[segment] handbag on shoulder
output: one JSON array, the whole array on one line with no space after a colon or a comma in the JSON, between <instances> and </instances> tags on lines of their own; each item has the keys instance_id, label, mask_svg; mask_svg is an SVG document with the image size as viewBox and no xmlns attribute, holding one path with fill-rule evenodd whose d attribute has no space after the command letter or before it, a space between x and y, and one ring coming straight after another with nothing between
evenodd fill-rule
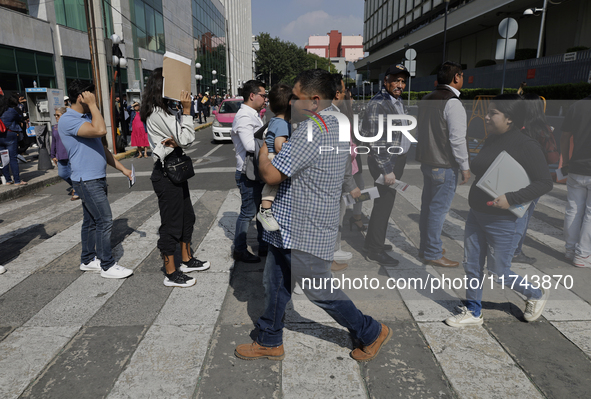
<instances>
[{"instance_id":1,"label":"handbag on shoulder","mask_svg":"<svg viewBox=\"0 0 591 399\"><path fill-rule=\"evenodd\" d=\"M179 184L184 182L195 175L192 159L183 152L180 147L176 147L173 152L166 157L164 161L164 169L163 174L169 178L174 184Z\"/></svg>"}]
</instances>

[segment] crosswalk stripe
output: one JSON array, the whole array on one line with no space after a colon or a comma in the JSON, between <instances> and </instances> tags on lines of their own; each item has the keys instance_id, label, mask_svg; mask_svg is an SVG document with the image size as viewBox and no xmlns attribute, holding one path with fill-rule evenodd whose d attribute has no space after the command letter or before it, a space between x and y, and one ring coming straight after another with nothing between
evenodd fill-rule
<instances>
[{"instance_id":1,"label":"crosswalk stripe","mask_svg":"<svg viewBox=\"0 0 591 399\"><path fill-rule=\"evenodd\" d=\"M229 255L229 249L233 240L226 234L233 234L234 230L225 229L230 225L235 225L240 203L236 190L231 190L219 210L214 224L196 251L212 263L210 271L202 273L192 273L197 280L196 286L185 289L174 289L172 293L130 360L128 365L119 377L108 397L109 399L136 397L161 397L192 398L206 353L229 283L228 272L233 262ZM177 312L182 307L184 312Z\"/></svg>"},{"instance_id":2,"label":"crosswalk stripe","mask_svg":"<svg viewBox=\"0 0 591 399\"><path fill-rule=\"evenodd\" d=\"M124 279L106 279L101 277L99 272L86 272L64 290L24 325L29 326L40 326L83 325L97 312L125 281ZM158 228L160 224L160 215L157 211L143 224L137 230L116 246L113 255L122 266L134 269L145 259L156 246ZM191 200L193 204L204 194L203 190L196 192L191 192ZM143 238L141 232L146 232Z\"/></svg>"},{"instance_id":3,"label":"crosswalk stripe","mask_svg":"<svg viewBox=\"0 0 591 399\"><path fill-rule=\"evenodd\" d=\"M575 344L579 348L589 357L591 357L591 321L552 321L551 324L565 336L569 340Z\"/></svg>"},{"instance_id":4,"label":"crosswalk stripe","mask_svg":"<svg viewBox=\"0 0 591 399\"><path fill-rule=\"evenodd\" d=\"M37 330L50 331L61 328L60 336L63 340L51 340L49 348L55 352L59 350L58 345L62 342L62 346L75 335L84 324L98 311L126 280L101 278L99 273L86 272L71 284L42 309L24 325L15 331L23 331L15 336L19 338L19 343L23 348L11 360L11 369L22 370L30 367L28 360L42 350L46 343L36 341ZM132 252L143 254L143 258L135 255L124 256L125 260L130 261L125 266L137 267L156 245L158 225L160 221L158 212L136 230L139 234L132 234L116 247L122 247L124 253ZM26 387L40 370L35 373L19 373L17 380L17 385ZM193 205L203 195L205 190L191 191L191 197ZM0 385L10 385L14 380L15 376L10 376L11 380L3 381L6 375L0 375ZM122 213L122 209L114 203L112 208L116 209L118 213ZM121 200L128 199L134 206L134 199L125 197ZM142 236L141 232L147 233Z\"/></svg>"},{"instance_id":5,"label":"crosswalk stripe","mask_svg":"<svg viewBox=\"0 0 591 399\"><path fill-rule=\"evenodd\" d=\"M21 254L11 261L6 263L6 267L10 272L5 275L0 281L0 296L27 277L31 273L45 266L80 242L80 232L83 221L80 221L45 241ZM154 193L151 191L139 191L130 193L124 197L111 204L111 208L113 219L115 219Z\"/></svg>"},{"instance_id":6,"label":"crosswalk stripe","mask_svg":"<svg viewBox=\"0 0 591 399\"><path fill-rule=\"evenodd\" d=\"M367 398L364 383L360 373L359 365L349 356L351 340L348 332L336 323L330 325L306 324L297 324L288 329L284 329L284 345L286 349L286 356L282 363L282 397L291 399L308 398Z\"/></svg>"},{"instance_id":7,"label":"crosswalk stripe","mask_svg":"<svg viewBox=\"0 0 591 399\"><path fill-rule=\"evenodd\" d=\"M574 320L591 320L591 306L553 278L552 288L550 292L551 298L547 303L543 315L547 320L557 321ZM555 231L556 229L532 217L530 223L529 235L537 239L543 244L560 252L564 250L564 242L555 236L559 235L562 236L562 232ZM531 276L537 275L541 284L545 275L546 274L533 266L524 264L512 264L512 270L518 274L530 277L530 282L532 282ZM420 209L416 202L416 192L418 188L414 190L407 189L408 195L405 191L405 197L418 209ZM443 232L448 233L448 225L444 224ZM544 229L550 230L551 235L539 231ZM463 241L458 243L463 247ZM451 219L448 214L446 220ZM458 234L452 230L451 234ZM460 195L465 195L465 190Z\"/></svg>"},{"instance_id":8,"label":"crosswalk stripe","mask_svg":"<svg viewBox=\"0 0 591 399\"><path fill-rule=\"evenodd\" d=\"M14 210L22 207L48 198L51 195L44 194L39 195L35 195L25 199L17 199L0 205L0 215L10 212Z\"/></svg>"},{"instance_id":9,"label":"crosswalk stripe","mask_svg":"<svg viewBox=\"0 0 591 399\"><path fill-rule=\"evenodd\" d=\"M474 397L487 398L499 397L499 392L503 398L543 398L524 373L516 364L497 341L482 327L452 328L442 323L419 323L419 326L443 370L459 397L464 398Z\"/></svg>"},{"instance_id":10,"label":"crosswalk stripe","mask_svg":"<svg viewBox=\"0 0 591 399\"><path fill-rule=\"evenodd\" d=\"M63 214L81 205L80 202L67 200L65 201L56 203L51 206L41 210L22 219L13 223L0 227L0 243L7 241L9 239L21 234L38 225L42 224Z\"/></svg>"},{"instance_id":11,"label":"crosswalk stripe","mask_svg":"<svg viewBox=\"0 0 591 399\"><path fill-rule=\"evenodd\" d=\"M59 352L79 330L80 326L59 326L57 327L21 327L12 332L7 338L0 342L0 367L3 371L0 375L0 397L7 399L18 398L28 385Z\"/></svg>"},{"instance_id":12,"label":"crosswalk stripe","mask_svg":"<svg viewBox=\"0 0 591 399\"><path fill-rule=\"evenodd\" d=\"M461 397L474 397L474 381L480 381L478 397L493 397L497 394L499 381L512 389L508 391L508 397L523 398L536 398L541 397L526 376L506 353L502 346L489 335L483 327L455 329L440 322L453 313L454 306L462 304L455 292L449 289L440 290L434 295L424 289L397 289L406 305L419 326L445 374ZM441 279L441 275L430 266L422 266L424 270L408 268L403 269L399 266L395 268L384 268L390 277L408 279L414 277L426 282L427 278ZM402 231L398 229L395 222L390 218L387 234L387 239L400 250L399 244L404 241L403 249L412 245ZM418 266L418 261L414 260L402 249L403 258ZM367 201L363 206L363 212L369 215L371 208ZM483 367L482 359L486 355L487 360L486 367Z\"/></svg>"}]
</instances>

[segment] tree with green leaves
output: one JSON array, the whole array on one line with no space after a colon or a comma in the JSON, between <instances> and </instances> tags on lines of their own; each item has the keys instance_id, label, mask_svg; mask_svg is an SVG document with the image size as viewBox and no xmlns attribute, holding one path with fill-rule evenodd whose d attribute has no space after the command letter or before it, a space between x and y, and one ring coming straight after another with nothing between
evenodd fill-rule
<instances>
[{"instance_id":1,"label":"tree with green leaves","mask_svg":"<svg viewBox=\"0 0 591 399\"><path fill-rule=\"evenodd\" d=\"M336 69L329 59L323 58L313 54L309 54L302 48L291 42L284 41L276 37L272 39L269 33L261 33L257 38L259 45L259 49L256 53L256 59L255 63L257 76L261 74L261 78L267 85L281 82L293 84L295 78L301 71L315 67L328 70L332 73L337 73Z\"/></svg>"}]
</instances>

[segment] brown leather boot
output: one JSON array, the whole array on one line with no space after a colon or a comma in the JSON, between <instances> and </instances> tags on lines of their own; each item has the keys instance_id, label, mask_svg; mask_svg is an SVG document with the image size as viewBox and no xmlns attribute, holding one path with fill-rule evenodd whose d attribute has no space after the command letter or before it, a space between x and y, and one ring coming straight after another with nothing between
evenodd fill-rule
<instances>
[{"instance_id":1,"label":"brown leather boot","mask_svg":"<svg viewBox=\"0 0 591 399\"><path fill-rule=\"evenodd\" d=\"M260 345L256 342L252 342L251 344L244 344L238 345L235 349L235 356L242 359L247 360L254 360L259 359L266 358L270 360L283 360L285 356L284 351L283 345L276 347L265 347Z\"/></svg>"},{"instance_id":2,"label":"brown leather boot","mask_svg":"<svg viewBox=\"0 0 591 399\"><path fill-rule=\"evenodd\" d=\"M382 346L389 341L393 334L389 327L382 323L381 325L382 329L378 337L372 344L358 348L354 349L350 354L353 359L359 362L366 362L371 360L377 356Z\"/></svg>"},{"instance_id":3,"label":"brown leather boot","mask_svg":"<svg viewBox=\"0 0 591 399\"><path fill-rule=\"evenodd\" d=\"M442 256L440 259L436 260L428 260L424 263L426 263L433 266L446 267L457 267L459 264L459 262L453 261L446 258Z\"/></svg>"},{"instance_id":4,"label":"brown leather boot","mask_svg":"<svg viewBox=\"0 0 591 399\"><path fill-rule=\"evenodd\" d=\"M346 263L339 263L335 261L333 261L331 267L331 271L336 272L344 270L348 267L348 264Z\"/></svg>"}]
</instances>

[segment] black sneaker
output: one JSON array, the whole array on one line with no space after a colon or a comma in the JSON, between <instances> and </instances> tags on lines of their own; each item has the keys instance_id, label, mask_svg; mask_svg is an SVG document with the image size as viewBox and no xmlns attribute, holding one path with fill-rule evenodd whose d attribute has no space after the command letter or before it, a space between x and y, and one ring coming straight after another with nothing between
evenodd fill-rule
<instances>
[{"instance_id":1,"label":"black sneaker","mask_svg":"<svg viewBox=\"0 0 591 399\"><path fill-rule=\"evenodd\" d=\"M238 251L234 250L233 255L234 260L239 261L246 263L258 263L261 261L260 257L253 254L248 251L249 250L243 251Z\"/></svg>"},{"instance_id":2,"label":"black sneaker","mask_svg":"<svg viewBox=\"0 0 591 399\"><path fill-rule=\"evenodd\" d=\"M538 260L534 257L530 257L526 256L522 251L519 255L513 257L511 261L511 263L524 263L532 265Z\"/></svg>"},{"instance_id":3,"label":"black sneaker","mask_svg":"<svg viewBox=\"0 0 591 399\"><path fill-rule=\"evenodd\" d=\"M179 271L176 271L171 274L166 274L164 280L164 285L170 287L189 287L195 285L196 281L194 278L190 277Z\"/></svg>"},{"instance_id":4,"label":"black sneaker","mask_svg":"<svg viewBox=\"0 0 591 399\"><path fill-rule=\"evenodd\" d=\"M204 262L192 257L189 261L180 263L180 271L184 272L185 273L196 271L202 271L206 270L210 268L210 262L206 261Z\"/></svg>"},{"instance_id":5,"label":"black sneaker","mask_svg":"<svg viewBox=\"0 0 591 399\"><path fill-rule=\"evenodd\" d=\"M384 266L397 266L400 262L383 251L382 252L376 253L368 253L365 257L366 260L373 263L377 263Z\"/></svg>"}]
</instances>

